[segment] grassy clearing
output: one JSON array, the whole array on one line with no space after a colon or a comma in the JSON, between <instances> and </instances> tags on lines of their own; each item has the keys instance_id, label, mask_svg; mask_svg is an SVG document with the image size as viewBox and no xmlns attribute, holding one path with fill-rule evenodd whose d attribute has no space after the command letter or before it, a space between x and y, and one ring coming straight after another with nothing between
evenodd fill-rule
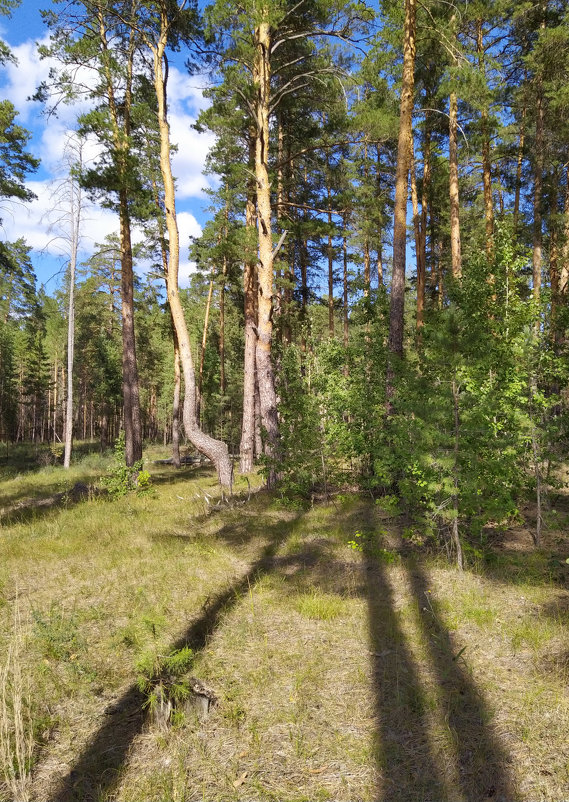
<instances>
[{"instance_id":1,"label":"grassy clearing","mask_svg":"<svg viewBox=\"0 0 569 802\"><path fill-rule=\"evenodd\" d=\"M19 659L23 679L30 682L34 759L26 790L32 800L112 802L220 800L396 800L561 799L569 797L569 757L565 724L569 710L569 596L560 564L567 541L564 532L555 532L555 549L527 554L503 547L461 575L439 559L429 559L400 542L397 517L388 522L372 504L347 497L325 506L288 510L263 492L246 501L246 483L238 484L236 504L213 510L218 491L212 471L151 465L153 493L110 501L102 495L27 512L23 503L0 531L0 655L13 644L14 607L19 604L25 653ZM148 666L174 666L173 652L185 645L193 649L191 673L213 689L220 701L204 721L185 708L168 728L150 724L145 711L149 691L136 683ZM54 466L3 479L2 507L66 490L78 480L92 484L107 464L90 455L69 474ZM0 799L16 798L5 782Z\"/></svg>"}]
</instances>

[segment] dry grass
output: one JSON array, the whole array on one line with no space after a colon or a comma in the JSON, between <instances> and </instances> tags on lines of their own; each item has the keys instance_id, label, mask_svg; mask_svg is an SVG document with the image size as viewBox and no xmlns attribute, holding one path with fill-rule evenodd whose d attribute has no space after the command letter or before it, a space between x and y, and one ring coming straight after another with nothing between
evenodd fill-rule
<instances>
[{"instance_id":1,"label":"dry grass","mask_svg":"<svg viewBox=\"0 0 569 802\"><path fill-rule=\"evenodd\" d=\"M0 757L5 788L9 795L20 802L26 802L30 799L31 771L34 742L31 703L31 696L27 662L24 655L25 633L22 625L18 597L15 598L13 626L5 654L4 662L0 669Z\"/></svg>"},{"instance_id":2,"label":"dry grass","mask_svg":"<svg viewBox=\"0 0 569 802\"><path fill-rule=\"evenodd\" d=\"M32 676L36 743L31 798L48 802L113 802L221 800L500 800L569 799L569 752L566 744L569 604L567 591L550 573L551 554L502 550L491 566L475 566L461 575L444 563L402 550L403 558L388 562L377 556L399 549L397 526L379 520L373 505L354 499L306 510L286 510L262 492L247 502L212 511L204 496L218 493L212 473L199 468L177 472L161 466L151 495L109 501L99 497L4 526L0 567L0 654L10 641L17 583L20 588L20 606L33 624L21 668ZM214 689L220 701L206 721L186 712L166 731L150 726L143 711L145 700L136 685L136 667L143 659L160 660L185 643L195 651L192 673ZM367 533L363 553L348 547L356 532ZM45 485L74 483L60 472ZM6 789L6 800L18 797Z\"/></svg>"}]
</instances>

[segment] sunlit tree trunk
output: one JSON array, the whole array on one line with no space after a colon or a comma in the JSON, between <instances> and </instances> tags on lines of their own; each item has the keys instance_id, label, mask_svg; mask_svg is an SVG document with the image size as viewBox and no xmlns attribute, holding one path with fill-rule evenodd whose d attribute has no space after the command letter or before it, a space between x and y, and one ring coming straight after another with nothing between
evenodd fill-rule
<instances>
[{"instance_id":1,"label":"sunlit tree trunk","mask_svg":"<svg viewBox=\"0 0 569 802\"><path fill-rule=\"evenodd\" d=\"M160 166L164 188L164 200L169 246L167 293L173 321L178 339L185 389L183 412L184 428L188 437L197 450L209 458L216 467L220 484L224 487L232 487L232 466L226 444L213 438L201 431L196 416L196 392L194 368L188 331L179 294L178 280L179 264L179 235L176 216L175 191L171 165L170 133L167 117L166 92L166 84L163 66L169 30L165 7L161 7L161 31L156 45L152 47L154 74L154 85L156 93L160 142Z\"/></svg>"},{"instance_id":2,"label":"sunlit tree trunk","mask_svg":"<svg viewBox=\"0 0 569 802\"><path fill-rule=\"evenodd\" d=\"M414 81L416 0L405 0L404 48L402 85L400 103L400 113L395 193L393 244L393 261L391 291L389 337L388 346L391 353L398 356L403 356L404 310L406 254L407 203L408 193L408 179L412 150L412 124ZM391 383L392 379L388 377L388 396L392 393Z\"/></svg>"}]
</instances>

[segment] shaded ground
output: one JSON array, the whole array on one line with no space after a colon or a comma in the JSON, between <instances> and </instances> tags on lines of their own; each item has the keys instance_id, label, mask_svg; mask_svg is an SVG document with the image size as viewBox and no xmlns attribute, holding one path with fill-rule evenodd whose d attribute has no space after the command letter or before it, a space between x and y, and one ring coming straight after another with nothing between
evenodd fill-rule
<instances>
[{"instance_id":1,"label":"shaded ground","mask_svg":"<svg viewBox=\"0 0 569 802\"><path fill-rule=\"evenodd\" d=\"M472 800L561 799L569 797L569 755L566 742L569 594L547 568L553 555L518 549L509 554L505 537L496 559L462 575L445 564L400 545L397 520L379 520L377 509L365 501L348 500L302 511L286 511L265 495L210 513L203 497L213 492L207 473L173 486L158 483L154 499L131 499L115 506L96 499L61 512L60 530L35 531L36 553L26 553L20 540L12 558L22 580L42 568L52 579L35 595L34 610L44 629L32 625L30 648L44 730L34 774L32 798L43 802L228 799L339 800ZM162 655L188 645L196 653L192 673L214 688L221 701L204 722L190 715L164 731L148 723L144 697L136 683L137 661L147 653ZM68 535L95 514L101 535ZM5 598L10 597L9 581L4 577Z\"/></svg>"}]
</instances>

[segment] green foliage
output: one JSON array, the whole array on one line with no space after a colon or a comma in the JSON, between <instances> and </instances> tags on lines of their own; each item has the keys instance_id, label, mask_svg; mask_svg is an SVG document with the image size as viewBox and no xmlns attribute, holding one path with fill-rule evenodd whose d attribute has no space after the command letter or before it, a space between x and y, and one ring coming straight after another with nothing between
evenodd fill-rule
<instances>
[{"instance_id":1,"label":"green foliage","mask_svg":"<svg viewBox=\"0 0 569 802\"><path fill-rule=\"evenodd\" d=\"M158 655L154 652L145 654L136 662L137 684L141 692L147 695L146 704L151 710L167 699L177 702L187 699L190 694L189 679L183 676L188 673L194 663L194 654L191 648L186 646L167 655Z\"/></svg>"},{"instance_id":2,"label":"green foliage","mask_svg":"<svg viewBox=\"0 0 569 802\"><path fill-rule=\"evenodd\" d=\"M300 348L291 345L281 353L278 374L277 391L280 397L280 428L281 440L280 451L275 465L279 478L279 489L284 497L306 497L315 486L326 482L325 463L326 455L317 397L309 390L310 375L313 367L309 356L303 355Z\"/></svg>"},{"instance_id":3,"label":"green foliage","mask_svg":"<svg viewBox=\"0 0 569 802\"><path fill-rule=\"evenodd\" d=\"M53 603L46 614L36 609L32 611L35 633L40 645L42 653L46 657L61 661L74 660L79 652L85 649L85 644L79 633L76 614L66 614L58 603Z\"/></svg>"},{"instance_id":4,"label":"green foliage","mask_svg":"<svg viewBox=\"0 0 569 802\"><path fill-rule=\"evenodd\" d=\"M151 478L149 471L143 470L143 461L139 460L130 467L125 464L125 434L122 430L114 446L114 466L109 470L108 475L101 479L102 484L113 498L118 498L124 496L130 492L135 492L140 495L150 490Z\"/></svg>"}]
</instances>

